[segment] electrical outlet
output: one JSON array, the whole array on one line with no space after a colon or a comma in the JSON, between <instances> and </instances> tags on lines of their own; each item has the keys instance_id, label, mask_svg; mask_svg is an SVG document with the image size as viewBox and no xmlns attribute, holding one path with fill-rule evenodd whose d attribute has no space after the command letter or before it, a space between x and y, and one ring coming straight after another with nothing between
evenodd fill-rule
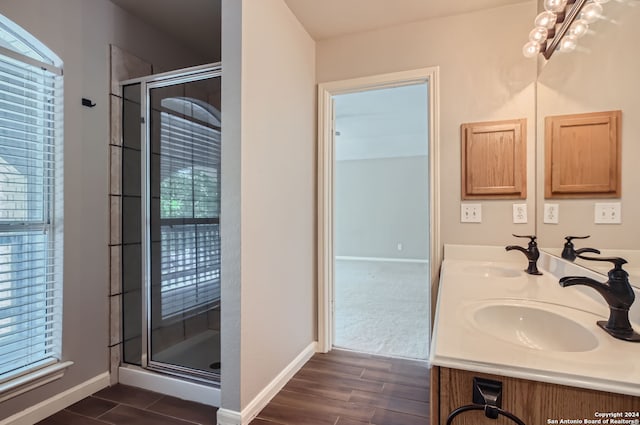
<instances>
[{"instance_id":1,"label":"electrical outlet","mask_svg":"<svg viewBox=\"0 0 640 425\"><path fill-rule=\"evenodd\" d=\"M398 251L402 251L403 249L403 244L401 243L397 243L397 249Z\"/></svg>"},{"instance_id":2,"label":"electrical outlet","mask_svg":"<svg viewBox=\"0 0 640 425\"><path fill-rule=\"evenodd\" d=\"M595 213L594 222L597 224L621 224L621 203L596 203L594 209Z\"/></svg>"},{"instance_id":3,"label":"electrical outlet","mask_svg":"<svg viewBox=\"0 0 640 425\"><path fill-rule=\"evenodd\" d=\"M481 214L481 204L461 204L461 222L466 223L481 223L482 219Z\"/></svg>"},{"instance_id":4,"label":"electrical outlet","mask_svg":"<svg viewBox=\"0 0 640 425\"><path fill-rule=\"evenodd\" d=\"M544 213L543 222L549 224L559 224L559 204L555 204L545 203L544 206Z\"/></svg>"},{"instance_id":5,"label":"electrical outlet","mask_svg":"<svg viewBox=\"0 0 640 425\"><path fill-rule=\"evenodd\" d=\"M527 204L513 204L513 223L518 224L528 223L527 222Z\"/></svg>"}]
</instances>

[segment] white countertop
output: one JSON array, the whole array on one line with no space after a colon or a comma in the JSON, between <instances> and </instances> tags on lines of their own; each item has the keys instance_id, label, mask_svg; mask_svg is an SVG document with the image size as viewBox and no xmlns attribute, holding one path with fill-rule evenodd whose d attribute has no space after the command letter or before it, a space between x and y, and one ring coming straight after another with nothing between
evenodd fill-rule
<instances>
[{"instance_id":1,"label":"white countertop","mask_svg":"<svg viewBox=\"0 0 640 425\"><path fill-rule=\"evenodd\" d=\"M596 291L585 286L574 286L563 288L558 283L559 277L570 275L588 276L600 281L607 278L542 252L537 265L543 276L531 276L524 272L527 262L523 254L515 251L507 252L501 247L447 245L441 270L439 291L430 356L430 365L441 366L631 395L640 396L640 344L615 339L597 326L596 321L608 319L609 310L605 301ZM541 349L532 341L515 342L499 330L509 329L510 324L503 321L492 329L481 329L476 311L496 305L541 310L567 318L589 332L589 349L582 349L578 346L559 349ZM636 299L630 316L633 327L640 332L640 297L636 288ZM549 338L558 339L559 326L554 332L554 322L548 325Z\"/></svg>"}]
</instances>

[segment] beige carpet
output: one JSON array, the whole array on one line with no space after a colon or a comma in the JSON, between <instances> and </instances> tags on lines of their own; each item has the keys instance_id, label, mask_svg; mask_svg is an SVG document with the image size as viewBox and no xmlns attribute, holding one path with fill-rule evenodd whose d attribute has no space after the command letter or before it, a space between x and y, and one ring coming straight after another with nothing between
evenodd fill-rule
<instances>
[{"instance_id":1,"label":"beige carpet","mask_svg":"<svg viewBox=\"0 0 640 425\"><path fill-rule=\"evenodd\" d=\"M334 346L351 350L384 355L420 359L427 359L429 343L429 264L376 261L336 260L335 273L335 325Z\"/></svg>"}]
</instances>

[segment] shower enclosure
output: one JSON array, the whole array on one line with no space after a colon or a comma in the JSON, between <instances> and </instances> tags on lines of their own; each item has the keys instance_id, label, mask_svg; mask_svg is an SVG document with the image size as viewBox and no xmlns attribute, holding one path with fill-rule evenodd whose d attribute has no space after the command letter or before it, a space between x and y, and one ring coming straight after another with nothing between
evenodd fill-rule
<instances>
[{"instance_id":1,"label":"shower enclosure","mask_svg":"<svg viewBox=\"0 0 640 425\"><path fill-rule=\"evenodd\" d=\"M122 82L123 105L122 114L122 273L123 363L212 385L219 383L220 363L220 161L221 135L220 131L221 69L219 65L209 65Z\"/></svg>"}]
</instances>

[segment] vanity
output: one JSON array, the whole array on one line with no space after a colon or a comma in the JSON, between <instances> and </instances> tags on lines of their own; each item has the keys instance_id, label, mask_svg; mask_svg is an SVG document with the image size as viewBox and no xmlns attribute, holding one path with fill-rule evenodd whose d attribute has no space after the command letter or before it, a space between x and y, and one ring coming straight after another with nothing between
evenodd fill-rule
<instances>
[{"instance_id":1,"label":"vanity","mask_svg":"<svg viewBox=\"0 0 640 425\"><path fill-rule=\"evenodd\" d=\"M612 264L575 257L570 262L561 258L566 238L576 236L575 249L583 252L585 257L622 257L629 262L624 265L636 298L629 311L629 319L636 332L640 331L640 203L638 159L640 155L640 105L636 94L639 88L640 60L636 53L640 34L640 8L637 1L617 1L604 4L605 19L595 22L573 53L556 53L550 61L539 59L536 86L536 142L534 167L535 171L535 232L541 247L537 266L542 275L525 274L528 259L515 252L506 252L504 246L474 246L446 245L441 269L430 356L431 374L431 424L445 424L453 412L452 425L519 423L494 409L463 409L485 402L496 403L527 425L552 424L640 424L640 344L614 338L596 324L609 318L609 306L601 294L589 287L580 285L562 287L558 281L565 276L583 276L599 282L607 281ZM608 131L590 133L586 129L600 125ZM615 209L609 220L600 211ZM604 183L595 189L586 187L595 182ZM566 129L579 123L580 130ZM505 234L505 244L512 240ZM597 133L597 140L589 139Z\"/></svg>"},{"instance_id":2,"label":"vanity","mask_svg":"<svg viewBox=\"0 0 640 425\"><path fill-rule=\"evenodd\" d=\"M600 328L595 322L609 318L609 306L594 289L582 286L561 287L558 282L561 277L571 275L587 276L605 282L604 276L543 252L538 262L541 275L525 274L526 260L522 255L505 251L504 247L446 245L441 271L430 358L431 372L432 424L445 424L449 415L458 408L472 404L474 380L478 378L499 383L502 409L521 419L526 425L562 423L634 423L640 413L640 344L615 339ZM483 410L465 412L456 417L452 424L515 423L502 414L496 420L487 418ZM636 330L640 329L640 303L635 302L630 311L630 320ZM634 288L636 299L640 298L640 289Z\"/></svg>"}]
</instances>

